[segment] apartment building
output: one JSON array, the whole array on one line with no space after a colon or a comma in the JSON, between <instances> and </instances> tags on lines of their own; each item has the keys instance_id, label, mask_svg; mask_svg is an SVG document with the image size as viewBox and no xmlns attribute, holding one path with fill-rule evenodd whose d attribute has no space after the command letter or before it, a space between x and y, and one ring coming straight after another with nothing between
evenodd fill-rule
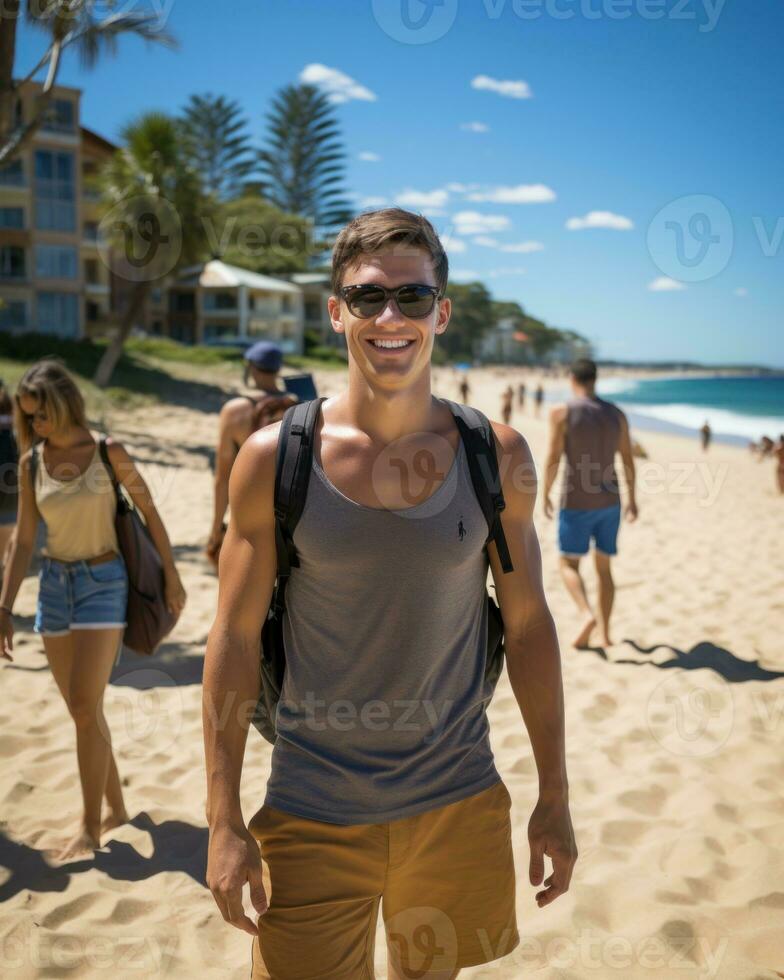
<instances>
[{"instance_id":1,"label":"apartment building","mask_svg":"<svg viewBox=\"0 0 784 980\"><path fill-rule=\"evenodd\" d=\"M80 124L80 90L60 85L52 98L49 115L15 161L0 169L0 329L11 331L37 331L75 339L106 328L112 304L112 293L116 286L98 251L98 199L90 180L104 160L114 152L114 145ZM42 85L29 81L20 87L17 116L27 120L33 115Z\"/></svg>"}]
</instances>

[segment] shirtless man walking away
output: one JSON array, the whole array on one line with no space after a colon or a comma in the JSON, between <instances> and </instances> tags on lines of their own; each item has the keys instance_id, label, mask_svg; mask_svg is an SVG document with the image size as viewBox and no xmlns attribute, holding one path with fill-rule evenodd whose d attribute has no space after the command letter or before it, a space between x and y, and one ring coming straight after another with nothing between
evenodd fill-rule
<instances>
[{"instance_id":1,"label":"shirtless man walking away","mask_svg":"<svg viewBox=\"0 0 784 980\"><path fill-rule=\"evenodd\" d=\"M232 467L240 447L252 432L281 418L286 409L298 399L277 387L278 375L284 354L279 346L269 341L259 341L246 351L244 380L246 384L252 383L259 393L241 395L231 399L222 407L219 417L219 438L215 461L213 520L205 551L207 556L216 567L226 527L224 520L229 500L229 479Z\"/></svg>"},{"instance_id":2,"label":"shirtless man walking away","mask_svg":"<svg viewBox=\"0 0 784 980\"><path fill-rule=\"evenodd\" d=\"M610 621L614 598L614 584L611 568L611 557L617 553L617 538L621 516L620 494L614 463L616 452L621 454L628 492L625 516L632 523L638 516L635 488L635 466L627 419L620 409L598 397L595 391L597 368L592 360L583 357L571 366L570 379L574 397L567 404L554 407L550 414L550 442L545 474L544 508L547 518L554 516L550 496L562 455L566 460L559 518L559 543L562 577L584 620L573 645L578 648L586 648L598 619L589 602L580 570L580 558L587 554L592 538L595 546L595 563L598 579L598 617L601 646L611 646Z\"/></svg>"}]
</instances>

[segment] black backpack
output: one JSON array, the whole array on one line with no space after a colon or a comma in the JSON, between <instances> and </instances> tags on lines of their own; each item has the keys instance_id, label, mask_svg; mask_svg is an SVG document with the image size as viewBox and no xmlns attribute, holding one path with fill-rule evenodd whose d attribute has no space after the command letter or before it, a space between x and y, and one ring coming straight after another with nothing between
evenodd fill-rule
<instances>
[{"instance_id":1,"label":"black backpack","mask_svg":"<svg viewBox=\"0 0 784 980\"><path fill-rule=\"evenodd\" d=\"M277 576L272 598L261 636L261 693L252 718L253 724L268 742L275 743L277 736L275 725L276 711L281 695L285 670L285 655L282 631L285 589L292 568L300 567L292 536L304 508L312 463L313 435L324 396L290 407L285 413L281 423L276 459L275 500L275 525L277 560ZM439 399L450 407L465 447L474 489L490 530L484 546L494 540L504 573L514 570L499 516L505 507L491 427L488 419L477 409L445 399ZM494 689L504 664L503 621L498 605L486 590L488 613L488 636L484 678Z\"/></svg>"}]
</instances>

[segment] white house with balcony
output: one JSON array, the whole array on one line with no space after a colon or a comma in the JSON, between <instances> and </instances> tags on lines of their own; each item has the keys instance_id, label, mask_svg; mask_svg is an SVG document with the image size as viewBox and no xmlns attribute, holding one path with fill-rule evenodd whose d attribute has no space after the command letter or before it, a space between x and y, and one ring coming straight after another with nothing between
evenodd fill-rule
<instances>
[{"instance_id":1,"label":"white house with balcony","mask_svg":"<svg viewBox=\"0 0 784 980\"><path fill-rule=\"evenodd\" d=\"M223 337L273 340L287 354L302 354L304 350L304 307L303 290L292 282L261 274L214 259L185 269L167 286L166 334L174 339L188 343L198 343Z\"/></svg>"}]
</instances>

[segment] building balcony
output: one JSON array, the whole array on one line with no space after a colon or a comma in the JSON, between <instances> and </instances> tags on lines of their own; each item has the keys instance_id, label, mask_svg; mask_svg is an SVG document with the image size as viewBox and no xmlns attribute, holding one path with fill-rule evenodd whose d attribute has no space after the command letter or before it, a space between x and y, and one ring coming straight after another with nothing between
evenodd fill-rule
<instances>
[{"instance_id":1,"label":"building balcony","mask_svg":"<svg viewBox=\"0 0 784 980\"><path fill-rule=\"evenodd\" d=\"M109 295L110 291L109 283L91 282L85 282L84 284L85 292L91 295L100 296L104 296Z\"/></svg>"}]
</instances>

